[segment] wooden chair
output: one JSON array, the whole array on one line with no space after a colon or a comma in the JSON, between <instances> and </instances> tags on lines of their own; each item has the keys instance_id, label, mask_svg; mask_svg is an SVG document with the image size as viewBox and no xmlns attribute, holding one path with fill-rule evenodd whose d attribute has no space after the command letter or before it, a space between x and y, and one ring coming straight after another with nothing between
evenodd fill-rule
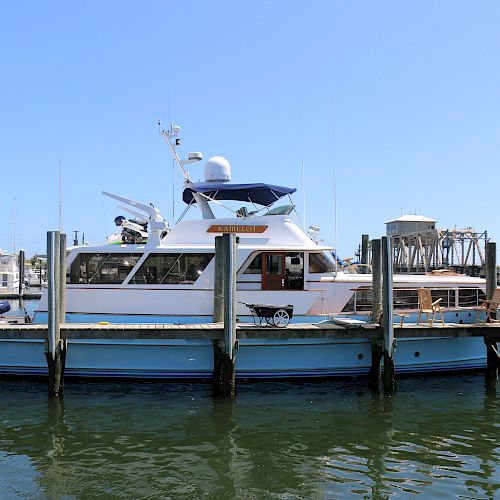
<instances>
[{"instance_id":1,"label":"wooden chair","mask_svg":"<svg viewBox=\"0 0 500 500\"><path fill-rule=\"evenodd\" d=\"M437 312L440 316L440 320L444 326L445 324L440 304L442 297L433 302L432 300L431 289L419 288L418 291L419 313L418 317L417 324L420 324L421 316L425 315L429 324L432 328L436 317Z\"/></svg>"},{"instance_id":2,"label":"wooden chair","mask_svg":"<svg viewBox=\"0 0 500 500\"><path fill-rule=\"evenodd\" d=\"M481 308L485 310L485 318L484 323L491 323L500 322L500 319L497 319L497 311L499 307L500 303L500 288L495 288L494 292L491 300L486 299L481 303Z\"/></svg>"},{"instance_id":3,"label":"wooden chair","mask_svg":"<svg viewBox=\"0 0 500 500\"><path fill-rule=\"evenodd\" d=\"M401 328L404 324L405 318L410 316L409 314L393 312L393 316L399 318L399 326L401 326Z\"/></svg>"}]
</instances>

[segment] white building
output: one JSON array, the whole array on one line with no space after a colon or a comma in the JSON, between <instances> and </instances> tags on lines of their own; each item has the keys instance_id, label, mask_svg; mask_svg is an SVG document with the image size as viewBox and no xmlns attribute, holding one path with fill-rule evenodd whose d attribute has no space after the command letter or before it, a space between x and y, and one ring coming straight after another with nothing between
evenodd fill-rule
<instances>
[{"instance_id":1,"label":"white building","mask_svg":"<svg viewBox=\"0 0 500 500\"><path fill-rule=\"evenodd\" d=\"M17 293L19 290L19 275L18 256L16 255L4 253L0 249L0 293Z\"/></svg>"},{"instance_id":2,"label":"white building","mask_svg":"<svg viewBox=\"0 0 500 500\"><path fill-rule=\"evenodd\" d=\"M428 231L435 229L437 221L421 215L416 215L406 214L408 215L403 215L396 219L386 222L386 235L388 236L401 235L411 233L418 233Z\"/></svg>"}]
</instances>

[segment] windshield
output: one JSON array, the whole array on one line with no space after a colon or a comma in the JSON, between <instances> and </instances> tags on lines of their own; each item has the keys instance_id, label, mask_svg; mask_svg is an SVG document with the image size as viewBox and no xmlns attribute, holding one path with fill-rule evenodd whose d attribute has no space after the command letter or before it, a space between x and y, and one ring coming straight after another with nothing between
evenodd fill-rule
<instances>
[{"instance_id":1,"label":"windshield","mask_svg":"<svg viewBox=\"0 0 500 500\"><path fill-rule=\"evenodd\" d=\"M335 272L336 268L334 260L332 256L328 252L325 251L321 252L309 253L309 273L328 273Z\"/></svg>"}]
</instances>

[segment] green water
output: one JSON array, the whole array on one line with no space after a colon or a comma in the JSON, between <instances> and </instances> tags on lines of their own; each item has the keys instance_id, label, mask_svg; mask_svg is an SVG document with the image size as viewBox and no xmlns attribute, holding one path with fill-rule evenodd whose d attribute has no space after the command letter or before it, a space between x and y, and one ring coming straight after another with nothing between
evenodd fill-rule
<instances>
[{"instance_id":1,"label":"green water","mask_svg":"<svg viewBox=\"0 0 500 500\"><path fill-rule=\"evenodd\" d=\"M371 395L365 380L309 383L260 383L239 385L236 401L213 400L209 385L150 383L67 383L64 401L48 401L45 384L26 381L0 380L0 498L183 498L293 499L298 498L410 498L419 494L417 498L500 498L500 385L496 391L486 390L482 374L472 375L408 378L400 380L395 397Z\"/></svg>"}]
</instances>

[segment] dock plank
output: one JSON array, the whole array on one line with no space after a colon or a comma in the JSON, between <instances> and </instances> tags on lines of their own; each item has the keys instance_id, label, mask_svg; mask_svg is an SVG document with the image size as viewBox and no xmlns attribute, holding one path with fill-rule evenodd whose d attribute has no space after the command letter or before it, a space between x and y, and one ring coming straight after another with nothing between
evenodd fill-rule
<instances>
[{"instance_id":1,"label":"dock plank","mask_svg":"<svg viewBox=\"0 0 500 500\"><path fill-rule=\"evenodd\" d=\"M179 325L155 324L113 324L109 325L89 324L66 324L61 325L61 337L65 339L107 339L111 340L150 339L219 339L223 337L223 323L214 323ZM283 339L318 338L345 339L349 338L370 339L381 337L383 329L377 325L335 325L327 323L317 324L293 324L283 328L269 326L263 327L256 325L238 323L236 330L239 339ZM500 324L456 324L436 325L431 328L425 325L406 324L394 328L396 338L478 337L485 337L491 342L500 341ZM33 340L46 339L48 331L47 325L16 325L0 325L0 340L33 339Z\"/></svg>"}]
</instances>

